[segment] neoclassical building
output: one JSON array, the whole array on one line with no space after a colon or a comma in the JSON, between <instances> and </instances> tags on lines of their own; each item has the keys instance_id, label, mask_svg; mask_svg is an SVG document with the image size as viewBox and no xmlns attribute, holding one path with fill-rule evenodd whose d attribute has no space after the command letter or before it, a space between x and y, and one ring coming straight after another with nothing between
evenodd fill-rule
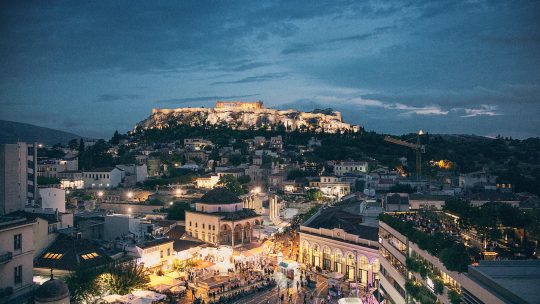
<instances>
[{"instance_id":1,"label":"neoclassical building","mask_svg":"<svg viewBox=\"0 0 540 304\"><path fill-rule=\"evenodd\" d=\"M343 206L326 208L300 227L300 252L299 261L310 266L319 267L324 270L342 273L345 279L352 282L358 282L364 285L370 284L377 287L379 275L379 257L378 228L363 224L362 216L347 211Z\"/></svg>"},{"instance_id":2,"label":"neoclassical building","mask_svg":"<svg viewBox=\"0 0 540 304\"><path fill-rule=\"evenodd\" d=\"M237 196L225 188L216 188L206 193L196 204L195 211L186 211L186 233L190 236L211 244L220 245L240 246L252 242L254 228L262 224L262 217L256 214L254 210L245 208L244 209L242 200Z\"/></svg>"}]
</instances>

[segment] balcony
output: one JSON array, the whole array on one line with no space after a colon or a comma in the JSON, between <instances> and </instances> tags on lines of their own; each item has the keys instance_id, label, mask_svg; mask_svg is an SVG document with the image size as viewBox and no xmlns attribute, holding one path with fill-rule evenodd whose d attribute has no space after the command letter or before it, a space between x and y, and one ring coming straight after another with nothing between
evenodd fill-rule
<instances>
[{"instance_id":1,"label":"balcony","mask_svg":"<svg viewBox=\"0 0 540 304\"><path fill-rule=\"evenodd\" d=\"M13 253L11 252L3 252L5 253L0 253L0 264L4 264L10 261L13 257Z\"/></svg>"}]
</instances>

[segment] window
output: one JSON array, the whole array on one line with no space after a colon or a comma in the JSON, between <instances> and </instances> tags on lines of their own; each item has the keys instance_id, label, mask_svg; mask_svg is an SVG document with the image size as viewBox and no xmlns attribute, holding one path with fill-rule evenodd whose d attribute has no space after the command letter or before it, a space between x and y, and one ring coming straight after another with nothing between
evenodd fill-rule
<instances>
[{"instance_id":1,"label":"window","mask_svg":"<svg viewBox=\"0 0 540 304\"><path fill-rule=\"evenodd\" d=\"M22 282L22 265L21 265L14 267L14 284L21 284Z\"/></svg>"},{"instance_id":2,"label":"window","mask_svg":"<svg viewBox=\"0 0 540 304\"><path fill-rule=\"evenodd\" d=\"M93 252L92 253L84 254L80 256L85 260L87 260L95 258L99 256L97 253Z\"/></svg>"},{"instance_id":3,"label":"window","mask_svg":"<svg viewBox=\"0 0 540 304\"><path fill-rule=\"evenodd\" d=\"M14 235L14 250L21 250L22 248L22 234L18 234Z\"/></svg>"},{"instance_id":4,"label":"window","mask_svg":"<svg viewBox=\"0 0 540 304\"><path fill-rule=\"evenodd\" d=\"M57 259L63 258L61 257L65 254L54 253L48 252L43 256L43 258L48 259L54 259L59 260Z\"/></svg>"},{"instance_id":5,"label":"window","mask_svg":"<svg viewBox=\"0 0 540 304\"><path fill-rule=\"evenodd\" d=\"M205 224L203 222L202 227L204 230L205 228Z\"/></svg>"},{"instance_id":6,"label":"window","mask_svg":"<svg viewBox=\"0 0 540 304\"><path fill-rule=\"evenodd\" d=\"M222 208L220 207L218 207L218 212L221 212L222 210Z\"/></svg>"},{"instance_id":7,"label":"window","mask_svg":"<svg viewBox=\"0 0 540 304\"><path fill-rule=\"evenodd\" d=\"M163 254L163 250L160 250L160 258L162 259L164 257Z\"/></svg>"},{"instance_id":8,"label":"window","mask_svg":"<svg viewBox=\"0 0 540 304\"><path fill-rule=\"evenodd\" d=\"M198 223L196 221L195 225L196 229L198 227Z\"/></svg>"},{"instance_id":9,"label":"window","mask_svg":"<svg viewBox=\"0 0 540 304\"><path fill-rule=\"evenodd\" d=\"M170 248L167 248L167 256L168 256L172 255L170 253Z\"/></svg>"},{"instance_id":10,"label":"window","mask_svg":"<svg viewBox=\"0 0 540 304\"><path fill-rule=\"evenodd\" d=\"M189 225L190 226L192 226L192 222L190 220Z\"/></svg>"}]
</instances>

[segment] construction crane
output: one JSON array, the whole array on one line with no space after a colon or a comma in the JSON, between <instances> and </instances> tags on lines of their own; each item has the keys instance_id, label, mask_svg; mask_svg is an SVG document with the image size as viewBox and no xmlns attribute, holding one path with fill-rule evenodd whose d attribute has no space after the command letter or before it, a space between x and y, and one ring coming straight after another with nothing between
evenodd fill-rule
<instances>
[{"instance_id":1,"label":"construction crane","mask_svg":"<svg viewBox=\"0 0 540 304\"><path fill-rule=\"evenodd\" d=\"M407 147L415 150L416 154L416 175L417 181L420 180L421 174L421 164L422 160L421 154L426 152L425 151L425 146L421 144L420 140L420 136L424 134L424 132L421 128L417 134L416 143L413 143L406 141L394 138L389 136L385 136L384 140L391 143Z\"/></svg>"}]
</instances>

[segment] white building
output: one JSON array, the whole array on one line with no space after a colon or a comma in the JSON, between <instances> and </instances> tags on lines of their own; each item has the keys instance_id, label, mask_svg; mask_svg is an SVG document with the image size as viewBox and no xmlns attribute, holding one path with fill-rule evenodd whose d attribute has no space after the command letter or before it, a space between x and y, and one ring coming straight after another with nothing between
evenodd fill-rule
<instances>
[{"instance_id":1,"label":"white building","mask_svg":"<svg viewBox=\"0 0 540 304\"><path fill-rule=\"evenodd\" d=\"M57 178L61 179L60 180L60 185L62 189L84 189L83 171L73 170L68 170L70 171L65 171L57 173Z\"/></svg>"},{"instance_id":2,"label":"white building","mask_svg":"<svg viewBox=\"0 0 540 304\"><path fill-rule=\"evenodd\" d=\"M85 188L116 188L121 183L122 179L122 170L115 167L106 167L104 168L99 168L88 170L83 172L83 179Z\"/></svg>"},{"instance_id":3,"label":"white building","mask_svg":"<svg viewBox=\"0 0 540 304\"><path fill-rule=\"evenodd\" d=\"M41 207L44 209L49 209L56 210L59 212L66 212L66 207L65 190L56 188L39 188L39 192L41 199Z\"/></svg>"},{"instance_id":4,"label":"white building","mask_svg":"<svg viewBox=\"0 0 540 304\"><path fill-rule=\"evenodd\" d=\"M24 301L20 297L32 291L34 286L33 283L33 258L34 254L33 227L36 222L18 217L0 217L0 290L4 293L8 294L7 298L2 298L3 303L21 303Z\"/></svg>"},{"instance_id":5,"label":"white building","mask_svg":"<svg viewBox=\"0 0 540 304\"><path fill-rule=\"evenodd\" d=\"M124 171L126 175L130 174L136 177L136 182L144 182L148 177L148 172L147 165L145 164L139 165L133 164L130 164L126 165L117 165L117 169L118 168Z\"/></svg>"},{"instance_id":6,"label":"white building","mask_svg":"<svg viewBox=\"0 0 540 304\"><path fill-rule=\"evenodd\" d=\"M205 176L199 177L195 179L196 187L198 188L209 189L213 189L218 184L220 177L219 175L209 175Z\"/></svg>"},{"instance_id":7,"label":"white building","mask_svg":"<svg viewBox=\"0 0 540 304\"><path fill-rule=\"evenodd\" d=\"M138 263L143 263L145 268L168 267L172 266L172 260L174 256L174 252L173 245L174 241L172 239L164 238L157 239L136 243L125 248L129 256L136 258Z\"/></svg>"},{"instance_id":8,"label":"white building","mask_svg":"<svg viewBox=\"0 0 540 304\"><path fill-rule=\"evenodd\" d=\"M474 187L475 185L480 184L496 184L496 181L497 177L489 174L487 172L483 171L476 171L478 172L474 172L465 174L460 174L459 177L459 187L463 188L464 189L469 189Z\"/></svg>"},{"instance_id":9,"label":"white building","mask_svg":"<svg viewBox=\"0 0 540 304\"><path fill-rule=\"evenodd\" d=\"M335 165L334 168L334 174L338 176L342 176L348 174L367 173L368 171L368 163L364 161L362 162L341 162Z\"/></svg>"},{"instance_id":10,"label":"white building","mask_svg":"<svg viewBox=\"0 0 540 304\"><path fill-rule=\"evenodd\" d=\"M41 176L53 178L57 178L59 172L78 170L78 157L73 158L55 159L47 159L39 161L37 165L37 172L38 176Z\"/></svg>"}]
</instances>

